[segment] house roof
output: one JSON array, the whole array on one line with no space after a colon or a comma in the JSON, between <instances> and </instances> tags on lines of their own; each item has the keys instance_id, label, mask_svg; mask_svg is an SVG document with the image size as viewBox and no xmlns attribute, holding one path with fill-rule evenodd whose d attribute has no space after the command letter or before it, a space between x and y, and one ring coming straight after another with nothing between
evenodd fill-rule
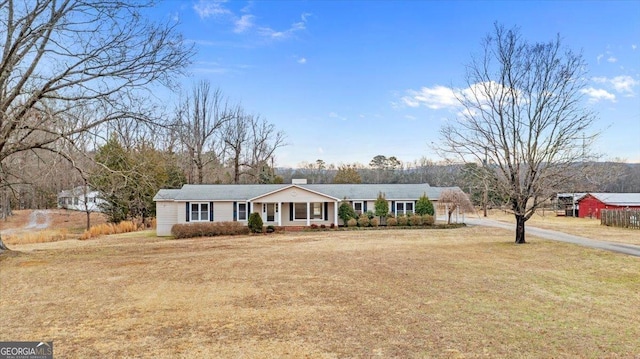
<instances>
[{"instance_id":1,"label":"house roof","mask_svg":"<svg viewBox=\"0 0 640 359\"><path fill-rule=\"evenodd\" d=\"M609 205L622 206L640 206L640 193L595 193L591 192L582 197L583 199L586 195L590 195L602 202Z\"/></svg>"},{"instance_id":2,"label":"house roof","mask_svg":"<svg viewBox=\"0 0 640 359\"><path fill-rule=\"evenodd\" d=\"M289 187L298 187L339 199L358 200L375 200L381 191L387 200L414 200L425 194L432 200L438 200L442 191L449 189L460 189L456 187L432 187L425 183L423 184L294 184L237 184L215 185L185 185L180 189L162 189L154 196L154 201L170 200L179 201L246 201L276 191Z\"/></svg>"}]
</instances>

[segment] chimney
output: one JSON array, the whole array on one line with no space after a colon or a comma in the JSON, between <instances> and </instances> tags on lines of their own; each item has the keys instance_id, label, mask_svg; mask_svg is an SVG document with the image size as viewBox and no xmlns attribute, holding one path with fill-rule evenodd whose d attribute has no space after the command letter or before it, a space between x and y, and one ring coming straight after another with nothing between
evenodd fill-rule
<instances>
[{"instance_id":1,"label":"chimney","mask_svg":"<svg viewBox=\"0 0 640 359\"><path fill-rule=\"evenodd\" d=\"M307 184L307 179L294 179L296 178L292 179L292 184Z\"/></svg>"}]
</instances>

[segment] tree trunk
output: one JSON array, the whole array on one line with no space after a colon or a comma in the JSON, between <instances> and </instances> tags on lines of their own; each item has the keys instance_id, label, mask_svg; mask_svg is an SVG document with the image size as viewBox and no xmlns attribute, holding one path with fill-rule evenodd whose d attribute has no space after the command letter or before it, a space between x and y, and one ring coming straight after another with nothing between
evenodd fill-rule
<instances>
[{"instance_id":1,"label":"tree trunk","mask_svg":"<svg viewBox=\"0 0 640 359\"><path fill-rule=\"evenodd\" d=\"M523 215L516 215L516 234L515 243L520 244L526 243L525 240L525 216Z\"/></svg>"},{"instance_id":2,"label":"tree trunk","mask_svg":"<svg viewBox=\"0 0 640 359\"><path fill-rule=\"evenodd\" d=\"M3 243L2 238L0 234L0 252L2 251L6 251L11 250Z\"/></svg>"},{"instance_id":3,"label":"tree trunk","mask_svg":"<svg viewBox=\"0 0 640 359\"><path fill-rule=\"evenodd\" d=\"M90 229L90 225L91 225L90 221L90 217L91 211L86 211L86 230L89 231Z\"/></svg>"}]
</instances>

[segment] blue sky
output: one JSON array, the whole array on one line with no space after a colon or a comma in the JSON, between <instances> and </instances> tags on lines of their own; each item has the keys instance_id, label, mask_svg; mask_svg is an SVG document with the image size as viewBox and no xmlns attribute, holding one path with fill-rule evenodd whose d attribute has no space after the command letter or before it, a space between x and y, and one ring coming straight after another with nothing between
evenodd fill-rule
<instances>
[{"instance_id":1,"label":"blue sky","mask_svg":"<svg viewBox=\"0 0 640 359\"><path fill-rule=\"evenodd\" d=\"M154 17L179 21L179 29L188 41L195 43L197 51L189 76L181 81L187 89L200 79L207 79L233 101L240 102L247 111L260 115L286 133L288 145L276 153L276 166L292 166L321 159L328 163L368 163L376 155L394 156L407 163L423 157L438 160L429 145L438 141L439 127L459 111L452 98L452 88L462 88L465 65L473 54L481 52L481 41L493 28L496 21L508 27L519 26L524 37L532 41L550 41L559 33L565 46L582 52L588 65L589 84L585 93L585 105L597 111L600 116L593 130L604 131L594 150L608 158L620 158L640 163L640 8L638 1L334 1L166 1L153 10Z\"/></svg>"}]
</instances>

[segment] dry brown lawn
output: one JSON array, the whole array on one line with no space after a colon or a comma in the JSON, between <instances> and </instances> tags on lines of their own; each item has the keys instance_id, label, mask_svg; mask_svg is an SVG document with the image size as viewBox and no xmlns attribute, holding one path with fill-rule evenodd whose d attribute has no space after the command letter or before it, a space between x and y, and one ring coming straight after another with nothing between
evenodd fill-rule
<instances>
[{"instance_id":1,"label":"dry brown lawn","mask_svg":"<svg viewBox=\"0 0 640 359\"><path fill-rule=\"evenodd\" d=\"M554 212L544 212L539 211L527 221L525 226L532 226L566 233L597 240L633 244L640 245L640 230L636 229L610 227L601 225L599 219L556 216ZM515 217L511 214L506 214L504 211L490 211L488 218L506 222L513 223L515 229Z\"/></svg>"},{"instance_id":2,"label":"dry brown lawn","mask_svg":"<svg viewBox=\"0 0 640 359\"><path fill-rule=\"evenodd\" d=\"M0 340L53 340L56 358L107 357L214 358L481 358L640 358L640 258L529 237L529 245L511 245L511 233L497 229L470 227L451 230L385 230L288 233L264 236L170 240L140 235L14 246L23 252L0 256Z\"/></svg>"},{"instance_id":3,"label":"dry brown lawn","mask_svg":"<svg viewBox=\"0 0 640 359\"><path fill-rule=\"evenodd\" d=\"M57 240L78 238L86 229L86 213L61 209L44 210L50 220L48 228L44 229L32 229L26 228L30 224L31 214L34 210L17 210L13 211L13 215L5 219L0 219L0 231L2 231L2 239L8 245L42 242L48 242ZM104 223L106 222L106 217L100 213L91 213L90 222L92 226ZM42 223L44 219L41 215L38 219L38 223Z\"/></svg>"}]
</instances>

